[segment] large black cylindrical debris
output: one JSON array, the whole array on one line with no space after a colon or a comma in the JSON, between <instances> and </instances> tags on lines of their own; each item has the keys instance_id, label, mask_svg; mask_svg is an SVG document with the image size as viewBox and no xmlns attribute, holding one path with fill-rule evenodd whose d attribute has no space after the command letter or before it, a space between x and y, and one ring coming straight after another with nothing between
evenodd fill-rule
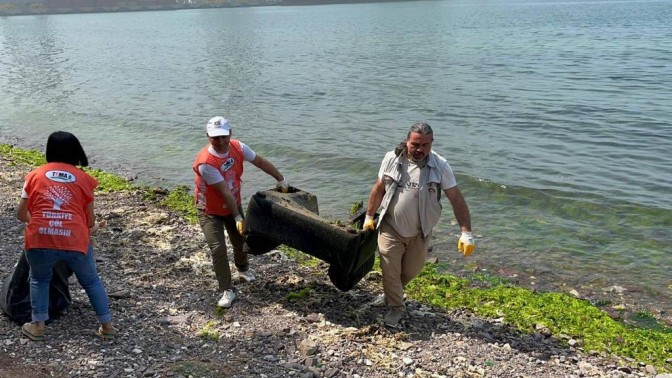
<instances>
[{"instance_id":1,"label":"large black cylindrical debris","mask_svg":"<svg viewBox=\"0 0 672 378\"><path fill-rule=\"evenodd\" d=\"M247 234L246 251L252 254L263 254L282 244L291 247L315 257L330 264L329 276L333 284L342 291L351 290L371 269L375 260L375 251L377 247L376 233L359 231L349 225L345 226L334 224L319 216L316 196L295 188L291 188L290 193L282 193L276 190L259 191L249 200L245 221Z\"/></svg>"}]
</instances>

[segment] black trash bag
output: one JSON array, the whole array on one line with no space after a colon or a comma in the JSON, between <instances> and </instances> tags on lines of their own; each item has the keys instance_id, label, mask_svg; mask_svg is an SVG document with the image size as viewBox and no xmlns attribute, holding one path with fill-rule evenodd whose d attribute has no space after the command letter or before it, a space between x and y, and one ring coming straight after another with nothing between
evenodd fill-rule
<instances>
[{"instance_id":1,"label":"black trash bag","mask_svg":"<svg viewBox=\"0 0 672 378\"><path fill-rule=\"evenodd\" d=\"M31 321L31 316L32 310L30 300L29 269L29 265L24 253L21 253L19 260L11 272L4 280L0 289L0 309L12 320L20 324ZM53 266L53 275L50 283L49 292L49 321L56 319L69 307L72 301L69 290L68 283L68 279L73 273L65 262L60 261Z\"/></svg>"}]
</instances>

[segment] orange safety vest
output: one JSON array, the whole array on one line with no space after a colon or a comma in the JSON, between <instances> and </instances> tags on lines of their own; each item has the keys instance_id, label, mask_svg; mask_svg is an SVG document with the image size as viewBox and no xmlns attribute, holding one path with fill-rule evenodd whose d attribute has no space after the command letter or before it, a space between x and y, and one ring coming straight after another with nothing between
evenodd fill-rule
<instances>
[{"instance_id":1,"label":"orange safety vest","mask_svg":"<svg viewBox=\"0 0 672 378\"><path fill-rule=\"evenodd\" d=\"M195 202L197 207L203 209L207 214L224 216L232 213L227 207L223 197L219 191L211 188L200 175L197 167L202 164L207 164L219 170L232 193L236 201L237 206L241 206L241 179L243 172L243 165L244 157L241 145L238 140L230 139L228 158L221 158L212 154L208 151L209 145L206 145L197 155L193 165L193 169L195 173Z\"/></svg>"},{"instance_id":2,"label":"orange safety vest","mask_svg":"<svg viewBox=\"0 0 672 378\"><path fill-rule=\"evenodd\" d=\"M90 238L88 226L90 215L87 210L87 205L94 200L93 190L98 186L98 181L87 173L68 163L48 163L30 172L26 177L25 190L28 195L28 210L30 214L30 220L25 230L25 239L24 246L26 250L38 248L75 251L87 254Z\"/></svg>"}]
</instances>

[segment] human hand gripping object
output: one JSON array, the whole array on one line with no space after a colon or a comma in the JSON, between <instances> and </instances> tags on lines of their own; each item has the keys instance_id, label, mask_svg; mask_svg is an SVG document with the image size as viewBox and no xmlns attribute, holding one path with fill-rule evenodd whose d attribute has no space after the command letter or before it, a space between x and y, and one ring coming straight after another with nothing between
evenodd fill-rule
<instances>
[{"instance_id":1,"label":"human hand gripping object","mask_svg":"<svg viewBox=\"0 0 672 378\"><path fill-rule=\"evenodd\" d=\"M365 220L362 227L364 231L371 231L375 230L375 222L373 217L368 215L366 215L365 218Z\"/></svg>"},{"instance_id":2,"label":"human hand gripping object","mask_svg":"<svg viewBox=\"0 0 672 378\"><path fill-rule=\"evenodd\" d=\"M241 235L244 235L244 221L242 217L242 216L239 215L235 217L236 225L236 227L238 231Z\"/></svg>"},{"instance_id":3,"label":"human hand gripping object","mask_svg":"<svg viewBox=\"0 0 672 378\"><path fill-rule=\"evenodd\" d=\"M287 180L283 178L283 180L276 183L276 188L282 192L283 193L288 193L289 188Z\"/></svg>"},{"instance_id":4,"label":"human hand gripping object","mask_svg":"<svg viewBox=\"0 0 672 378\"><path fill-rule=\"evenodd\" d=\"M475 251L476 247L472 232L462 231L461 237L458 242L458 251L464 255L464 257L468 257Z\"/></svg>"},{"instance_id":5,"label":"human hand gripping object","mask_svg":"<svg viewBox=\"0 0 672 378\"><path fill-rule=\"evenodd\" d=\"M105 219L100 222L94 222L94 226L90 227L89 230L89 234L92 235L101 228L105 228L107 225L107 219L106 221Z\"/></svg>"}]
</instances>

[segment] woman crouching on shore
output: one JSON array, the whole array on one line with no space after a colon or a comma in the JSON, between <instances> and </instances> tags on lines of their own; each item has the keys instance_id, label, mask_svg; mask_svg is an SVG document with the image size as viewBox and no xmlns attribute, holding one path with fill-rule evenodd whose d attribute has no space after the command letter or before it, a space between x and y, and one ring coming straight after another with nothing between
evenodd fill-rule
<instances>
[{"instance_id":1,"label":"woman crouching on shore","mask_svg":"<svg viewBox=\"0 0 672 378\"><path fill-rule=\"evenodd\" d=\"M24 247L27 260L30 267L30 293L32 312L32 321L23 325L22 333L34 341L43 341L45 332L45 323L49 318L49 284L52 277L52 268L57 261L64 261L71 268L87 295L101 325L98 330L98 336L108 339L114 338L115 332L113 328L108 296L97 271L89 234L96 229L94 210L94 189L99 185L97 180L79 168L88 166L88 159L78 139L70 132L56 131L49 136L46 148L46 163L27 174L17 212L17 218L26 223Z\"/></svg>"}]
</instances>

